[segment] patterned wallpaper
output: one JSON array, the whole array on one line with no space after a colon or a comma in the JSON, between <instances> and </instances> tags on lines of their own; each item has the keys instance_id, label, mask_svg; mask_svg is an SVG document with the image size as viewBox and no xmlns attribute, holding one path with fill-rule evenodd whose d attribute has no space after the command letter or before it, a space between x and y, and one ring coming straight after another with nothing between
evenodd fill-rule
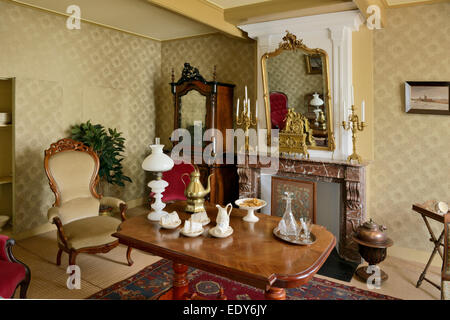
<instances>
[{"instance_id":1,"label":"patterned wallpaper","mask_svg":"<svg viewBox=\"0 0 450 320\"><path fill-rule=\"evenodd\" d=\"M311 94L315 92L323 94L324 82L323 76L320 74L307 74L305 56L303 53L296 51L286 51L275 57L268 59L267 66L268 81L269 92L276 91L284 92L288 97L289 108L293 108L298 112L304 114L308 111L304 99L305 94Z\"/></svg>"},{"instance_id":2,"label":"patterned wallpaper","mask_svg":"<svg viewBox=\"0 0 450 320\"><path fill-rule=\"evenodd\" d=\"M248 88L248 94L254 107L256 92L256 42L238 39L219 34L198 37L171 41L162 42L161 82L158 92L158 104L156 126L157 135L159 135L163 144L170 148L172 145L169 139L174 127L173 120L173 96L170 91L171 73L173 67L175 71L175 82L180 78L184 63L188 62L194 67L198 68L201 75L208 81L213 81L213 75L214 65L217 65L217 81L222 82L235 84L234 97L234 108L236 108L236 101L239 96L241 102L244 96L245 84Z\"/></svg>"},{"instance_id":3,"label":"patterned wallpaper","mask_svg":"<svg viewBox=\"0 0 450 320\"><path fill-rule=\"evenodd\" d=\"M16 77L16 199L15 232L20 232L46 223L46 212L54 200L43 169L43 153L50 143L67 136L71 125L90 119L94 123L100 123L108 127L114 127L123 132L126 139L126 158L124 162L124 173L132 178L133 182L122 189L114 188L109 192L126 200L141 198L146 192L146 176L139 165L148 153L148 146L154 137L155 127L155 113L154 92L160 80L161 43L86 23L81 23L81 30L66 30L64 17L17 5L8 1L0 0L0 77Z\"/></svg>"},{"instance_id":4,"label":"patterned wallpaper","mask_svg":"<svg viewBox=\"0 0 450 320\"><path fill-rule=\"evenodd\" d=\"M397 246L429 251L433 246L428 240L429 236L421 217L410 209L414 202L423 202L429 199L438 199L450 202L450 116L408 114L404 113L404 81L450 81L450 2L427 5L392 9L387 10L387 28L374 32L374 67L375 117L374 140L375 160L371 163L370 190L370 212L375 221L387 225L389 234ZM434 230L440 233L442 226L433 223Z\"/></svg>"}]
</instances>

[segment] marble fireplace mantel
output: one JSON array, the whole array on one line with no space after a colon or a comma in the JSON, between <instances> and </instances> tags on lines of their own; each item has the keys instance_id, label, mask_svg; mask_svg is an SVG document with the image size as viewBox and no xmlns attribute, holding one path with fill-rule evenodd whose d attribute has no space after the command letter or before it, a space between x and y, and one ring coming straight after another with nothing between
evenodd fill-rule
<instances>
[{"instance_id":1,"label":"marble fireplace mantel","mask_svg":"<svg viewBox=\"0 0 450 320\"><path fill-rule=\"evenodd\" d=\"M358 246L352 239L353 230L365 221L366 213L366 169L367 163L359 164L350 164L344 161L338 161L327 159L295 159L279 158L279 168L275 175L280 176L300 178L304 177L310 180L339 183L342 191L342 198L341 200L343 204L339 219L339 229L340 237L338 249L341 256L347 260L361 262L361 258L358 252ZM265 168L270 167L269 161L277 161L277 158L260 157L259 159L246 157L245 164L238 164L239 186L239 198L250 197L261 198L261 174Z\"/></svg>"}]
</instances>

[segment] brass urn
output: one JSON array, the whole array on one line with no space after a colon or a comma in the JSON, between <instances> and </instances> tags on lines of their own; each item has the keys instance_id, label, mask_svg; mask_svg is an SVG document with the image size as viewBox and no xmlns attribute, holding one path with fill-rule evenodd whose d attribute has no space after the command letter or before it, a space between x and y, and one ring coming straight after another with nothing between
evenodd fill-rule
<instances>
[{"instance_id":1,"label":"brass urn","mask_svg":"<svg viewBox=\"0 0 450 320\"><path fill-rule=\"evenodd\" d=\"M378 264L385 260L386 256L386 248L393 245L393 241L383 232L387 230L386 226L381 226L377 224L371 219L356 229L353 239L359 246L359 252L363 259L368 262L369 266L373 266ZM373 274L368 272L368 266L357 268L356 275L365 281ZM387 280L388 276L385 272L380 269L381 282Z\"/></svg>"},{"instance_id":2,"label":"brass urn","mask_svg":"<svg viewBox=\"0 0 450 320\"><path fill-rule=\"evenodd\" d=\"M208 176L208 183L206 189L203 186L200 181L200 172L197 166L194 166L194 171L190 173L190 183L186 187L184 193L187 199L187 204L185 208L185 212L197 213L206 211L204 205L204 197L210 193L210 181L212 174ZM186 173L181 176L186 175L188 174ZM182 178L183 184L184 182Z\"/></svg>"}]
</instances>

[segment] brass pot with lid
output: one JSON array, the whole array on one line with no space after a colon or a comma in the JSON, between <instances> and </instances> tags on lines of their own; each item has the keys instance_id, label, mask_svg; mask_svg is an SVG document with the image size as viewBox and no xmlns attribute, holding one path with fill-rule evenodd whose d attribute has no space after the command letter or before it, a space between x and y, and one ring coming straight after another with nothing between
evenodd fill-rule
<instances>
[{"instance_id":1,"label":"brass pot with lid","mask_svg":"<svg viewBox=\"0 0 450 320\"><path fill-rule=\"evenodd\" d=\"M387 252L387 247L393 246L393 241L383 232L387 229L385 226L381 226L377 224L371 219L360 226L355 231L355 235L353 235L353 239L359 246L359 253L364 260L368 262L369 266L365 266L359 267L356 271L356 275L366 283L374 271L368 267L370 266L374 266L385 260ZM388 279L388 275L384 271L380 269L380 280L384 281Z\"/></svg>"},{"instance_id":2,"label":"brass pot with lid","mask_svg":"<svg viewBox=\"0 0 450 320\"><path fill-rule=\"evenodd\" d=\"M388 229L384 226L377 224L371 219L360 226L355 230L355 234L352 239L359 244L375 248L385 248L389 247L393 245L393 241L389 238L388 239L387 235L383 232Z\"/></svg>"}]
</instances>

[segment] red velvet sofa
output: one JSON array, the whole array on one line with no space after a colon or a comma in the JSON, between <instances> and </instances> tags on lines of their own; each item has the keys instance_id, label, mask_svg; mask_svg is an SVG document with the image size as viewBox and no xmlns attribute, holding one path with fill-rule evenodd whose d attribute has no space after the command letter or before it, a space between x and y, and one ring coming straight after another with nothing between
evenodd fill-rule
<instances>
[{"instance_id":1,"label":"red velvet sofa","mask_svg":"<svg viewBox=\"0 0 450 320\"><path fill-rule=\"evenodd\" d=\"M25 298L31 277L30 269L23 263L18 260L13 256L12 249L15 243L15 241L4 235L0 235L0 297L5 298L13 298L16 290L20 285L20 298Z\"/></svg>"}]
</instances>

